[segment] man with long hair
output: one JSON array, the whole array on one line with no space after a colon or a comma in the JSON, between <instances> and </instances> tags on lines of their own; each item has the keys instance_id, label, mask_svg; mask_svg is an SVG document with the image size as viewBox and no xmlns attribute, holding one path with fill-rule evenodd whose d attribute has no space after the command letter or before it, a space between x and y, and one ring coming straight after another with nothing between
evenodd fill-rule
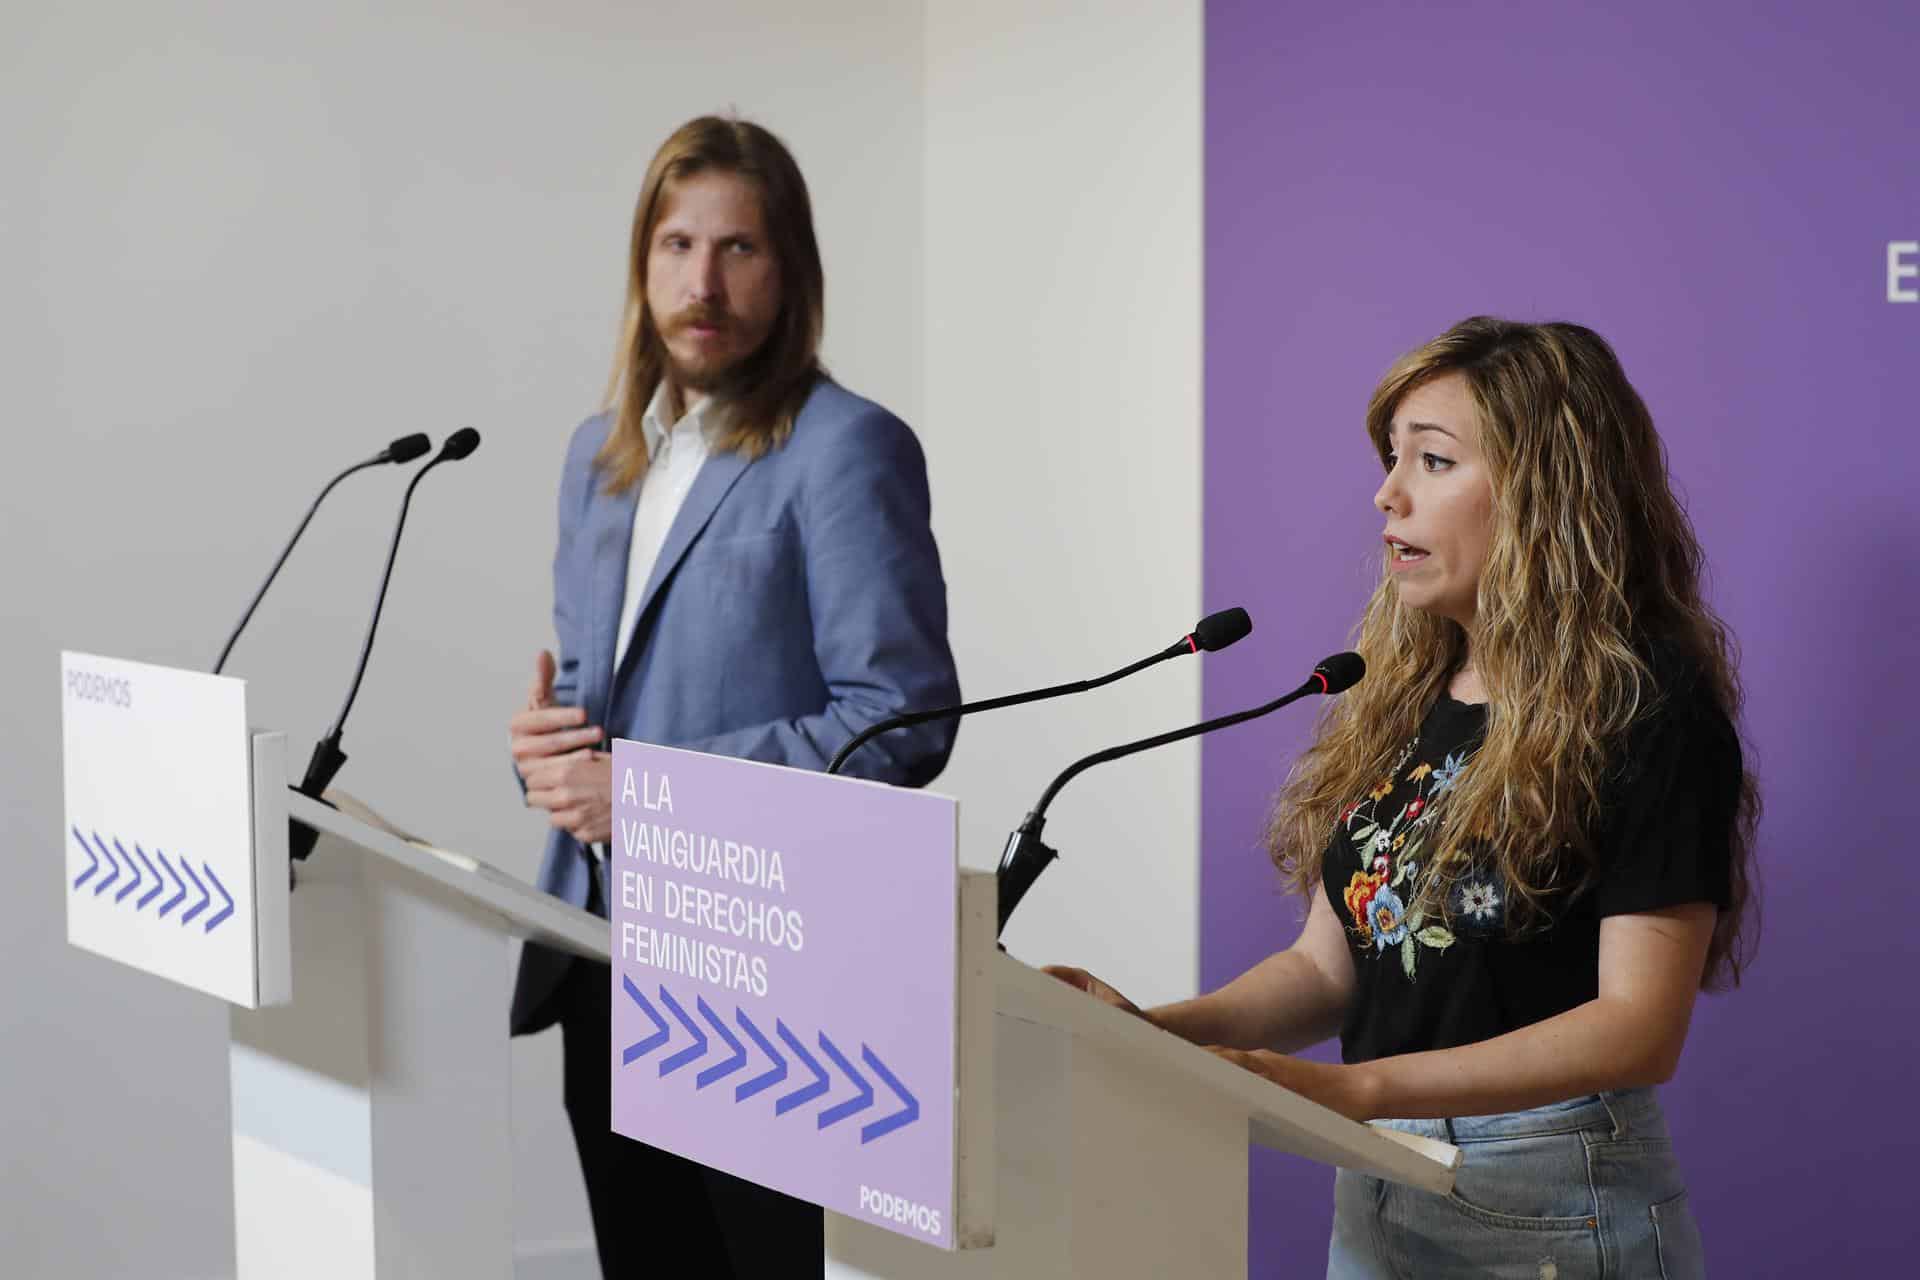
<instances>
[{"instance_id":1,"label":"man with long hair","mask_svg":"<svg viewBox=\"0 0 1920 1280\"><path fill-rule=\"evenodd\" d=\"M1383 520L1380 580L1357 628L1368 679L1332 703L1279 795L1268 846L1285 880L1310 903L1299 939L1214 992L1144 1012L1082 969L1054 968L1056 976L1343 1114L1460 1145L1464 1159L1448 1197L1342 1170L1336 1182L1329 1280L1414 1274L1431 1280L1490 1275L1699 1277L1703 1248L1655 1089L1677 1070L1697 991L1736 984L1756 934L1754 850L1759 797L1738 738L1742 699L1731 637L1702 594L1703 550L1671 485L1654 421L1607 342L1586 327L1469 318L1401 359L1374 393L1365 425L1384 478L1372 499ZM1330 1065L1290 1055L1337 1033L1344 1061Z\"/></svg>"},{"instance_id":2,"label":"man with long hair","mask_svg":"<svg viewBox=\"0 0 1920 1280\"><path fill-rule=\"evenodd\" d=\"M539 653L526 705L510 718L511 749L529 803L551 815L539 885L573 904L607 914L604 846L611 836L611 738L619 737L816 770L860 729L900 711L959 701L923 456L912 432L894 415L830 381L817 356L824 322L823 275L806 185L788 149L763 127L707 116L680 127L652 159L632 222L626 305L604 410L575 429L562 470L553 593L558 655ZM637 1275L667 1236L702 1260L700 1275L800 1275L821 1265L822 1227L819 1209L610 1132L610 972L531 943L524 951L511 1014L514 1035L562 1026L566 1104L582 1164L603 1272ZM905 785L926 785L944 768L955 731L950 721L882 736L850 759L848 772Z\"/></svg>"}]
</instances>

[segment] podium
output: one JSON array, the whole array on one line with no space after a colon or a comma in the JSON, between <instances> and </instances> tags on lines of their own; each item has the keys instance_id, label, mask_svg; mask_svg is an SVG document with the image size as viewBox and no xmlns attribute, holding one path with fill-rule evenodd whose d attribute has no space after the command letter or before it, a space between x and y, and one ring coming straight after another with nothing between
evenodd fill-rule
<instances>
[{"instance_id":1,"label":"podium","mask_svg":"<svg viewBox=\"0 0 1920 1280\"><path fill-rule=\"evenodd\" d=\"M337 809L284 789L255 798L321 832L310 859L296 865L290 904L292 1000L285 1005L230 1011L230 1052L237 1274L241 1280L452 1276L513 1277L511 1085L507 1015L511 991L510 940L526 938L604 962L608 955L607 924L479 861L417 843L341 793L328 793Z\"/></svg>"},{"instance_id":2,"label":"podium","mask_svg":"<svg viewBox=\"0 0 1920 1280\"><path fill-rule=\"evenodd\" d=\"M942 1254L853 1218L828 1215L826 1275L834 1280L1077 1277L1246 1277L1248 1146L1259 1145L1442 1193L1450 1189L1461 1154L1449 1145L1348 1120L1000 953L992 957L996 1207L992 1248Z\"/></svg>"},{"instance_id":3,"label":"podium","mask_svg":"<svg viewBox=\"0 0 1920 1280\"><path fill-rule=\"evenodd\" d=\"M228 1000L237 1271L242 1280L513 1275L508 1013L514 937L611 965L615 1130L823 1204L828 1211L820 1275L851 1278L1245 1277L1248 1149L1254 1143L1444 1194L1461 1154L1445 1144L1350 1121L1060 983L997 949L994 877L957 868L954 802L934 794L622 741L615 744L616 828L608 922L571 907L475 859L412 838L342 793L323 804L287 789L282 735L247 731L239 682L68 654L67 786L70 941ZM288 820L320 832L312 857L288 870Z\"/></svg>"},{"instance_id":4,"label":"podium","mask_svg":"<svg viewBox=\"0 0 1920 1280\"><path fill-rule=\"evenodd\" d=\"M284 736L249 728L243 680L70 651L61 655L68 942L227 1002L237 1274L244 1280L377 1277L513 1276L509 1041L510 941L525 937L604 961L609 950L607 923L478 862L410 839L343 794L326 805L289 790ZM302 820L322 834L310 860L289 867L289 819Z\"/></svg>"},{"instance_id":5,"label":"podium","mask_svg":"<svg viewBox=\"0 0 1920 1280\"><path fill-rule=\"evenodd\" d=\"M1454 1146L1351 1121L1028 967L996 946L996 877L957 868L954 802L937 794L616 740L612 906L614 1129L826 1207L826 1277L901 1280L1246 1276L1248 1148L1254 1143L1444 1194L1462 1157ZM691 966L659 934L702 926L765 956L765 972ZM783 951L751 923L755 906L803 919L807 947ZM806 1066L816 1085L779 1096ZM786 854L780 875L762 870Z\"/></svg>"},{"instance_id":6,"label":"podium","mask_svg":"<svg viewBox=\"0 0 1920 1280\"><path fill-rule=\"evenodd\" d=\"M417 844L342 795L337 810L288 792L288 813L323 832L292 896L294 998L291 1005L230 1014L238 1276L242 1277L512 1276L509 1070L503 1013L510 990L509 936L526 937L605 964L612 960L607 922L559 902L480 862ZM960 892L986 962L962 980L963 1001L984 997L985 1033L960 1044L984 1083L958 1099L958 1126L973 1137L961 1183L981 1203L991 1227L955 1251L943 1251L851 1216L828 1212L822 1275L833 1279L1245 1277L1248 1147L1256 1144L1445 1193L1460 1153L1446 1144L1352 1122L1071 988L992 947L993 876L963 871Z\"/></svg>"}]
</instances>

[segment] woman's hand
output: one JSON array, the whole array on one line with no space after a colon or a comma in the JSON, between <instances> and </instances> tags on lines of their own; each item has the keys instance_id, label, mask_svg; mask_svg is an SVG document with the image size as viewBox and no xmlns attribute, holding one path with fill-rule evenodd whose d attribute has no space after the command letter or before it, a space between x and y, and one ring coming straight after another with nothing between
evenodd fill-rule
<instances>
[{"instance_id":1,"label":"woman's hand","mask_svg":"<svg viewBox=\"0 0 1920 1280\"><path fill-rule=\"evenodd\" d=\"M1104 1003L1151 1022L1145 1012L1118 991L1083 969L1067 966L1052 965L1043 967L1044 972L1067 984L1085 992Z\"/></svg>"},{"instance_id":2,"label":"woman's hand","mask_svg":"<svg viewBox=\"0 0 1920 1280\"><path fill-rule=\"evenodd\" d=\"M1248 1051L1208 1045L1208 1052L1356 1121L1372 1119L1377 1113L1363 1066L1324 1063L1263 1050Z\"/></svg>"},{"instance_id":3,"label":"woman's hand","mask_svg":"<svg viewBox=\"0 0 1920 1280\"><path fill-rule=\"evenodd\" d=\"M1208 1044L1208 1052L1357 1121L1372 1118L1374 1111L1367 1084L1368 1078L1361 1067L1328 1064L1267 1051L1246 1051ZM1043 972L1112 1006L1160 1026L1153 1018L1121 993L1082 968L1055 965L1044 967Z\"/></svg>"}]
</instances>

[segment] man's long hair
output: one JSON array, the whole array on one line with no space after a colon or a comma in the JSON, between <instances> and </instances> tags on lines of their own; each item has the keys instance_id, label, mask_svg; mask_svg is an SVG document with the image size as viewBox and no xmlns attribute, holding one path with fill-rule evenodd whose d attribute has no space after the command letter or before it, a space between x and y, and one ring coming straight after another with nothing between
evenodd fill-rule
<instances>
[{"instance_id":1,"label":"man's long hair","mask_svg":"<svg viewBox=\"0 0 1920 1280\"><path fill-rule=\"evenodd\" d=\"M1670 486L1665 452L1647 408L1607 343L1589 328L1563 323L1532 325L1474 316L1400 359L1375 391L1365 418L1370 441L1385 465L1393 416L1405 395L1437 377L1457 372L1472 392L1493 494L1492 538L1478 586L1470 656L1488 692L1485 741L1444 801L1446 812L1418 896L1430 916L1446 916L1454 885L1476 857L1493 860L1509 886L1509 923L1520 932L1545 920L1550 900L1592 884L1603 782L1620 766L1629 728L1652 711L1663 695L1648 659L1656 651L1698 675L1699 695L1715 702L1737 726L1742 704L1732 636L1701 595L1703 553L1689 519ZM1302 755L1283 788L1268 830L1268 851L1297 890L1318 893L1323 855L1341 810L1379 783L1466 655L1467 635L1458 624L1403 604L1386 568L1356 631L1370 677L1329 705L1314 744ZM1751 948L1748 908L1754 905L1753 851L1760 799L1750 770L1743 775L1732 837L1731 903L1718 918L1702 984L1736 985Z\"/></svg>"},{"instance_id":2,"label":"man's long hair","mask_svg":"<svg viewBox=\"0 0 1920 1280\"><path fill-rule=\"evenodd\" d=\"M595 461L608 475L608 492L624 492L643 478L649 458L641 419L667 371L667 351L646 294L649 248L671 185L701 172L740 174L756 186L780 277L782 309L762 347L729 374L711 447L756 458L784 443L821 369L818 352L824 325L824 280L807 187L795 160L778 138L763 127L743 120L705 116L682 125L659 147L644 178L632 225L626 304L604 406L615 413L614 423Z\"/></svg>"}]
</instances>

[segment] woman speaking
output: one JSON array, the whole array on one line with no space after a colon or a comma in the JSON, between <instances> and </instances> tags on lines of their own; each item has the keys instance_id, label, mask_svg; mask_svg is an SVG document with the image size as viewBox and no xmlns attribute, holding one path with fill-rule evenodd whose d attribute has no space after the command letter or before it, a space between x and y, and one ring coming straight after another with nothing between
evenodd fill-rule
<instances>
[{"instance_id":1,"label":"woman speaking","mask_svg":"<svg viewBox=\"0 0 1920 1280\"><path fill-rule=\"evenodd\" d=\"M1332 704L1280 792L1267 844L1284 878L1312 901L1299 939L1216 991L1145 1012L1082 969L1052 968L1054 975L1338 1112L1457 1144L1465 1156L1452 1195L1441 1196L1342 1170L1337 1177L1328 1277L1700 1276L1705 1264L1654 1086L1675 1073L1697 990L1736 984L1751 940L1748 905L1758 797L1735 730L1742 701L1728 631L1701 597L1702 549L1670 485L1655 425L1608 344L1585 327L1471 318L1398 361L1371 398L1366 429L1386 474L1372 501L1384 517L1383 576L1358 626L1369 678ZM1287 1056L1339 1033L1341 1065Z\"/></svg>"}]
</instances>

